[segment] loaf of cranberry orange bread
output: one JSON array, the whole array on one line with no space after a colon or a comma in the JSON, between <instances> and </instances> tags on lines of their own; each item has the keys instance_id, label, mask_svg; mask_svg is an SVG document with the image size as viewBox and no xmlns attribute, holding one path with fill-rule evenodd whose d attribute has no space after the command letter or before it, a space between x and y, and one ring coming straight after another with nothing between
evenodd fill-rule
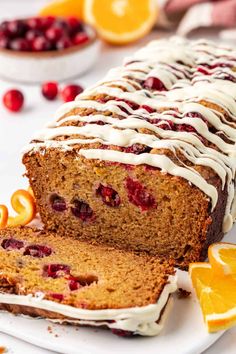
<instances>
[{"instance_id":1,"label":"loaf of cranberry orange bread","mask_svg":"<svg viewBox=\"0 0 236 354\"><path fill-rule=\"evenodd\" d=\"M203 40L191 41L175 37L168 40L155 40L126 60L124 65L110 71L103 80L77 97L74 102L67 103L57 112L55 120L37 134L25 151L23 159L31 185L35 194L42 220L47 228L62 233L66 232L81 239L126 249L145 251L157 256L174 258L179 266L186 267L190 262L204 259L208 245L222 238L223 234L231 228L236 216L235 189L236 145L236 50Z\"/></svg>"},{"instance_id":2,"label":"loaf of cranberry orange bread","mask_svg":"<svg viewBox=\"0 0 236 354\"><path fill-rule=\"evenodd\" d=\"M148 335L157 335L163 326L161 319L171 294L176 290L176 284L173 265L150 256L137 254L103 246L96 246L71 238L61 237L55 234L24 227L4 229L0 231L0 309L10 311L14 313L48 318L54 321L95 326L105 326L111 328L114 333Z\"/></svg>"}]
</instances>

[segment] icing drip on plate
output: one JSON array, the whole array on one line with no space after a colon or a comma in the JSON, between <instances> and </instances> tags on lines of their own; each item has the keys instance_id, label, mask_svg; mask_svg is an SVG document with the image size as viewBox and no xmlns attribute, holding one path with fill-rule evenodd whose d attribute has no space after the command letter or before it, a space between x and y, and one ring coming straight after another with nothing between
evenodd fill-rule
<instances>
[{"instance_id":1,"label":"icing drip on plate","mask_svg":"<svg viewBox=\"0 0 236 354\"><path fill-rule=\"evenodd\" d=\"M27 147L26 152L38 151L43 152L47 148L72 149L75 144L79 155L87 158L136 165L146 164L157 167L163 172L184 178L204 192L211 201L213 211L218 201L218 190L199 171L196 167L208 168L222 181L222 190L226 188L228 197L223 227L225 233L231 228L236 218L235 195L236 147L236 50L204 40L190 41L176 37L169 40L159 40L153 41L130 57L125 59L123 66L110 70L105 78L79 95L75 101L63 105L56 114L55 121L48 124L46 128L36 134L33 142ZM146 152L136 155L124 150L135 144L141 144L149 148L151 153ZM166 149L171 151L178 160L157 153L159 149ZM111 148L107 149L91 146L94 142ZM113 145L120 147L121 151L112 150ZM80 150L78 144L88 145Z\"/></svg>"}]
</instances>

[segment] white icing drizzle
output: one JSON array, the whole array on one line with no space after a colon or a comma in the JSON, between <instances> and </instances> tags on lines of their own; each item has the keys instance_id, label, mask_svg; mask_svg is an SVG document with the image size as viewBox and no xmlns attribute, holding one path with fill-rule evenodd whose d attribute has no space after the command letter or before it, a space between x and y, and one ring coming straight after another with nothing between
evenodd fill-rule
<instances>
[{"instance_id":1,"label":"white icing drizzle","mask_svg":"<svg viewBox=\"0 0 236 354\"><path fill-rule=\"evenodd\" d=\"M73 102L64 104L57 112L55 116L55 120L33 138L37 141L30 144L25 151L45 151L45 148L52 147L64 149L73 149L74 144L83 144L100 143L104 145L116 145L122 148L126 148L136 144L142 144L152 149L169 149L177 156L178 151L190 162L189 166L178 160L178 165L166 156L157 154L143 153L139 155L122 151L88 148L79 150L78 154L90 159L97 159L135 165L146 164L157 167L166 173L182 177L190 182L201 190L210 198L213 210L218 200L218 190L194 169L194 165L209 167L218 175L222 182L222 189L227 188L228 196L223 226L223 231L227 232L232 226L236 218L235 195L236 151L236 74L231 68L236 68L236 51L229 47L219 46L212 42L204 40L192 41L176 37L166 40L154 40L131 57L124 60L124 65L109 71L105 78L92 87L87 89ZM151 78L158 79L166 90L159 86L161 90L149 90L142 83ZM77 108L82 108L91 110L69 116L64 115ZM224 115L215 109L214 104L222 108L228 115ZM101 95L108 97L107 101L92 98ZM201 100L208 101L208 107L201 104ZM65 140L56 140L63 136L67 136Z\"/></svg>"},{"instance_id":2,"label":"white icing drizzle","mask_svg":"<svg viewBox=\"0 0 236 354\"><path fill-rule=\"evenodd\" d=\"M69 322L76 323L84 325L101 326L105 325L110 328L114 328L132 332L144 336L154 336L159 334L163 327L163 322L157 323L161 316L161 312L165 307L171 294L177 290L177 280L176 276L169 276L168 280L159 297L156 304L151 304L147 306L119 309L90 310L77 308L56 302L43 299L43 293L32 295L19 295L0 293L0 303L16 305L28 306L53 312L69 318Z\"/></svg>"}]
</instances>

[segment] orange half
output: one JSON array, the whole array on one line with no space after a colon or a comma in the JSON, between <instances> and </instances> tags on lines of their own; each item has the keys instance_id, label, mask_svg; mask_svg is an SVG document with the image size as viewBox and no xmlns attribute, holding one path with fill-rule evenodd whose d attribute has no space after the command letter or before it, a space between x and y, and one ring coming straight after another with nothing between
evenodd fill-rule
<instances>
[{"instance_id":1,"label":"orange half","mask_svg":"<svg viewBox=\"0 0 236 354\"><path fill-rule=\"evenodd\" d=\"M141 38L149 32L153 26L157 18L158 9L156 0L143 0L139 1L135 0L86 0L84 7L84 16L86 21L95 27L102 38L107 41L114 44L123 44L131 42Z\"/></svg>"}]
</instances>

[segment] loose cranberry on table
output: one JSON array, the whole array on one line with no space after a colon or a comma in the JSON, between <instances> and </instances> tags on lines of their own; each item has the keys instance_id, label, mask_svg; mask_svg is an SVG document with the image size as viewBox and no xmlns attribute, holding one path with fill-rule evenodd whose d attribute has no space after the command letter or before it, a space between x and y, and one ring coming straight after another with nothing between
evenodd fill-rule
<instances>
[{"instance_id":1,"label":"loose cranberry on table","mask_svg":"<svg viewBox=\"0 0 236 354\"><path fill-rule=\"evenodd\" d=\"M24 102L24 97L22 93L18 90L17 89L13 89L6 92L3 97L3 103L7 109L13 112L18 112L22 109Z\"/></svg>"},{"instance_id":2,"label":"loose cranberry on table","mask_svg":"<svg viewBox=\"0 0 236 354\"><path fill-rule=\"evenodd\" d=\"M83 92L83 88L79 85L73 84L71 84L66 86L62 89L61 94L62 100L65 102L69 102L74 100L76 97L78 95Z\"/></svg>"},{"instance_id":3,"label":"loose cranberry on table","mask_svg":"<svg viewBox=\"0 0 236 354\"><path fill-rule=\"evenodd\" d=\"M42 87L41 91L44 97L49 100L53 100L57 97L58 93L58 84L55 82L47 82L43 84Z\"/></svg>"}]
</instances>

